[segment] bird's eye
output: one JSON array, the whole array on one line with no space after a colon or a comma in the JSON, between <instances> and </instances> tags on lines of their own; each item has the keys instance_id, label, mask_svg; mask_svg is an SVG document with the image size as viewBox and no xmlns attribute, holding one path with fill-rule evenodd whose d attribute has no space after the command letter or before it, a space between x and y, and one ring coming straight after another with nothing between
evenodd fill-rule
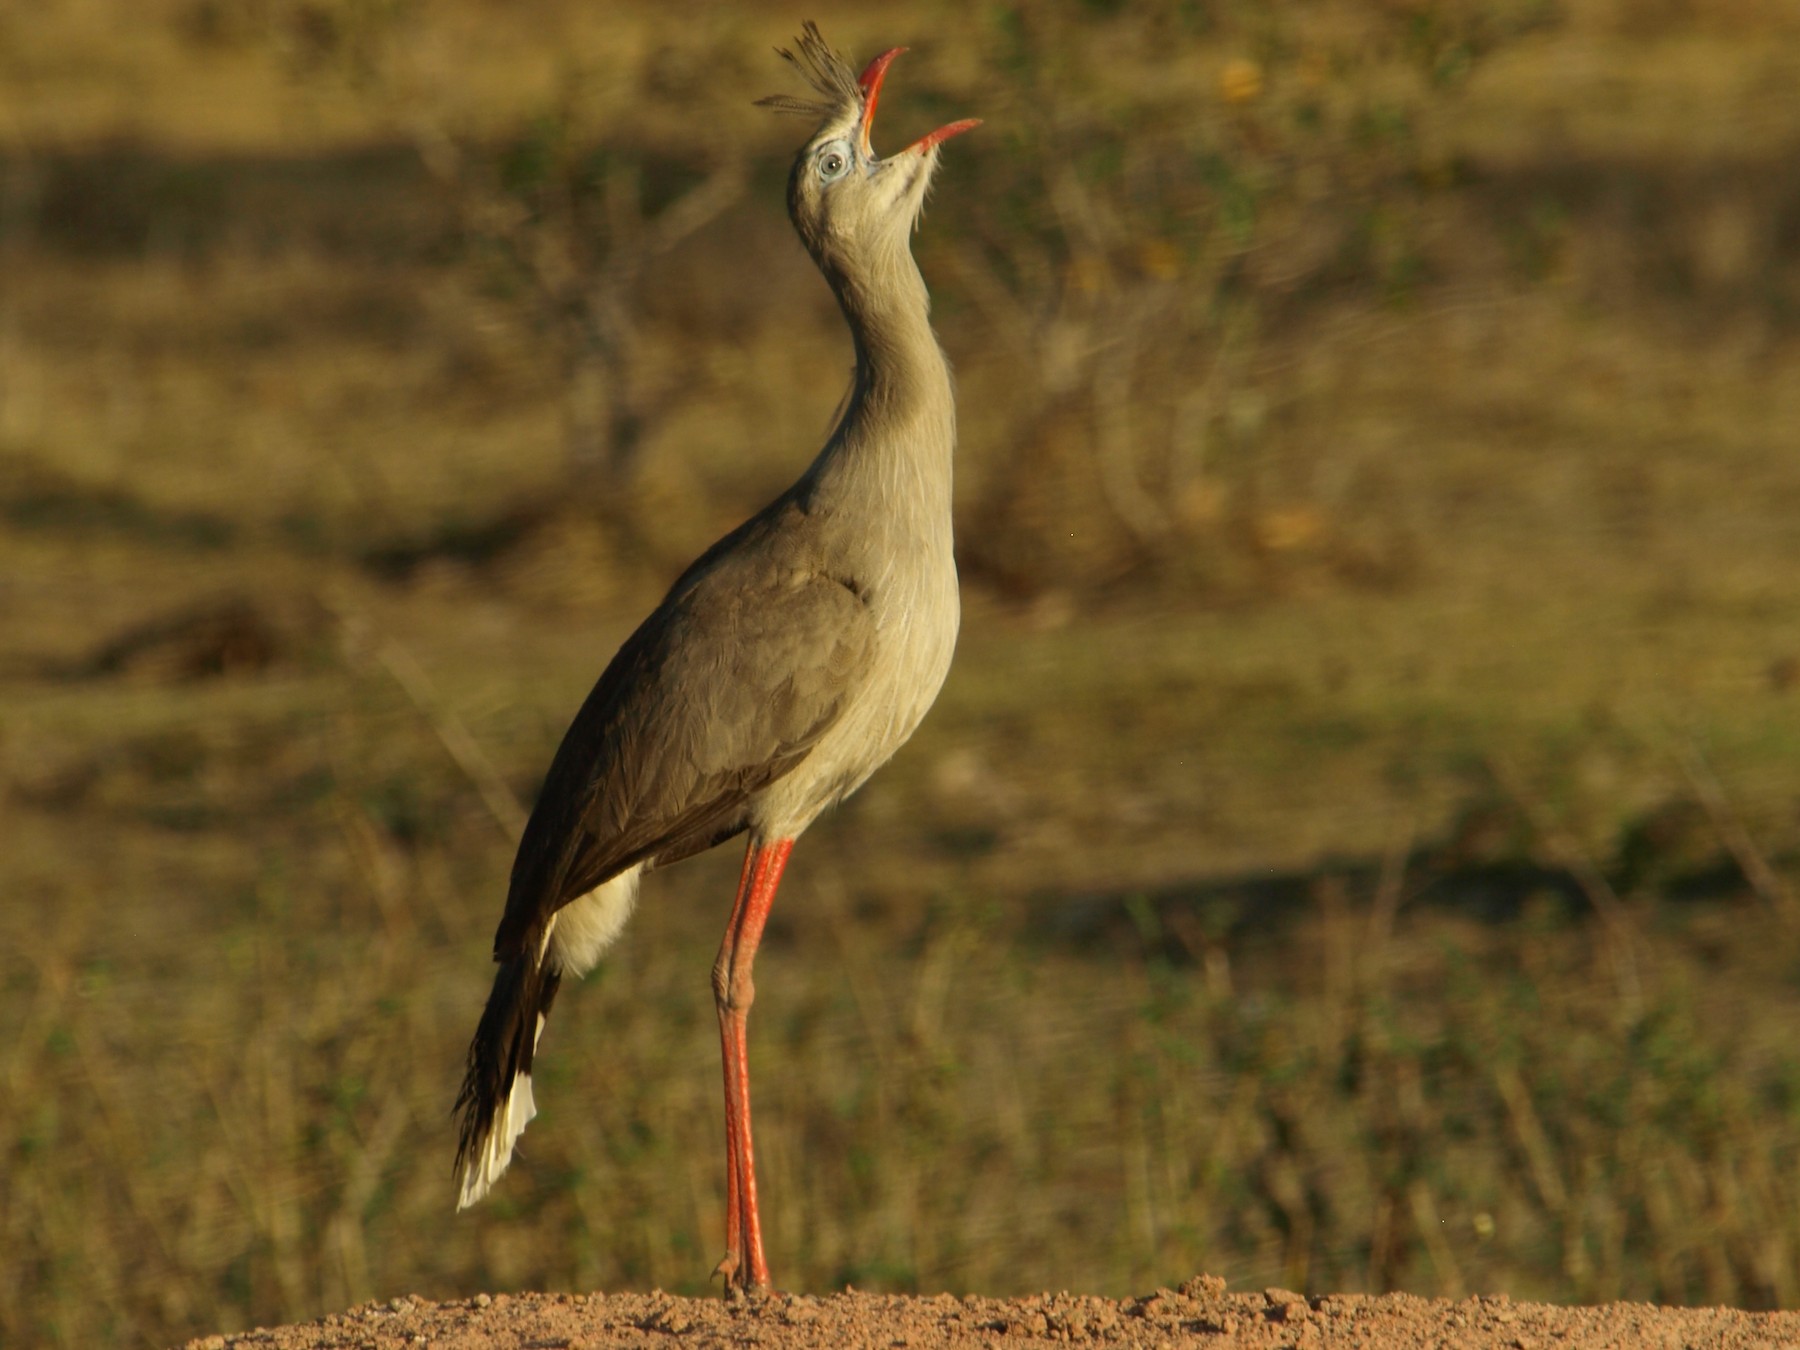
<instances>
[{"instance_id":1,"label":"bird's eye","mask_svg":"<svg viewBox=\"0 0 1800 1350\"><path fill-rule=\"evenodd\" d=\"M818 172L822 181L829 183L841 178L850 166L850 154L844 142L834 142L822 148L817 157Z\"/></svg>"}]
</instances>

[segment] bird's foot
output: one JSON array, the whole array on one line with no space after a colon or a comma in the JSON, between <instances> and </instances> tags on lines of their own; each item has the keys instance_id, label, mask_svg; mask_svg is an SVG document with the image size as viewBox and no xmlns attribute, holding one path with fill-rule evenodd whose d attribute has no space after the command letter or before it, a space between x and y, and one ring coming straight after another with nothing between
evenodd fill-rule
<instances>
[{"instance_id":1,"label":"bird's foot","mask_svg":"<svg viewBox=\"0 0 1800 1350\"><path fill-rule=\"evenodd\" d=\"M766 1296L773 1290L766 1276L760 1280L755 1280L738 1252L728 1252L715 1268L713 1278L724 1278L724 1295L728 1300L736 1302L744 1299Z\"/></svg>"}]
</instances>

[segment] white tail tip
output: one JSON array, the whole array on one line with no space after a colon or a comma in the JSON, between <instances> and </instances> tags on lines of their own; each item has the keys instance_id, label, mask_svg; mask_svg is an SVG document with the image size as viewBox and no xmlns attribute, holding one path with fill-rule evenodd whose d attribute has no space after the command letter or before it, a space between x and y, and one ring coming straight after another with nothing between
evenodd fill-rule
<instances>
[{"instance_id":1,"label":"white tail tip","mask_svg":"<svg viewBox=\"0 0 1800 1350\"><path fill-rule=\"evenodd\" d=\"M513 1081L506 1101L491 1122L479 1154L469 1159L465 1164L457 1210L467 1209L483 1198L509 1165L516 1142L536 1112L529 1074L519 1074Z\"/></svg>"}]
</instances>

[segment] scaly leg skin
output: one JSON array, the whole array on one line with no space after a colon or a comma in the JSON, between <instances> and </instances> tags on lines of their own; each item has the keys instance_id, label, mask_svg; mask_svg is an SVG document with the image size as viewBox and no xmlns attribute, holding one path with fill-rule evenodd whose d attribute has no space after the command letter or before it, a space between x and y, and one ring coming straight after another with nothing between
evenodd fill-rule
<instances>
[{"instance_id":1,"label":"scaly leg skin","mask_svg":"<svg viewBox=\"0 0 1800 1350\"><path fill-rule=\"evenodd\" d=\"M725 1096L728 1163L727 1184L727 1253L713 1273L724 1276L727 1291L767 1290L770 1284L762 1243L756 1191L747 1054L747 1016L754 999L752 964L784 869L794 844L790 838L764 844L753 839L748 847L733 910L713 972L713 983L720 1024Z\"/></svg>"}]
</instances>

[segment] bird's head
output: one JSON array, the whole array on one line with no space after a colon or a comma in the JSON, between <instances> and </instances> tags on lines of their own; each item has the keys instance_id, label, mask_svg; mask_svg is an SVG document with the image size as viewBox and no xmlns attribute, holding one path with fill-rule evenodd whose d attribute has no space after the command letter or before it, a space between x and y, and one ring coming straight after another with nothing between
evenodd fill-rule
<instances>
[{"instance_id":1,"label":"bird's head","mask_svg":"<svg viewBox=\"0 0 1800 1350\"><path fill-rule=\"evenodd\" d=\"M840 276L872 263L896 244L904 249L907 236L919 216L943 142L980 124L976 118L941 126L895 154L884 157L875 154L869 137L886 69L905 48L894 48L873 59L860 74L824 41L815 24L807 22L793 50L777 49L821 97L813 100L778 94L758 101L759 106L816 119L820 127L798 153L789 181L789 208L796 226L812 255L829 275Z\"/></svg>"}]
</instances>

